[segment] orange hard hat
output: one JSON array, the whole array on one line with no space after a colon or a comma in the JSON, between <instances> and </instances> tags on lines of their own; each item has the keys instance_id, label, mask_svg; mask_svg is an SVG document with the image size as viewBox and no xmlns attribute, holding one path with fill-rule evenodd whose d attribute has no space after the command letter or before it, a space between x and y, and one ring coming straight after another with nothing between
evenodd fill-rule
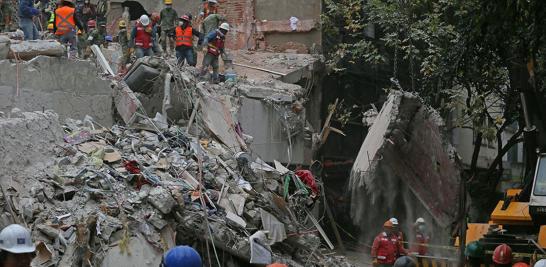
<instances>
[{"instance_id":1,"label":"orange hard hat","mask_svg":"<svg viewBox=\"0 0 546 267\"><path fill-rule=\"evenodd\" d=\"M393 226L393 224L391 220L387 220L383 225L384 227L388 227L392 228Z\"/></svg>"},{"instance_id":2,"label":"orange hard hat","mask_svg":"<svg viewBox=\"0 0 546 267\"><path fill-rule=\"evenodd\" d=\"M530 265L525 262L518 262L514 264L513 263L512 267L529 267Z\"/></svg>"},{"instance_id":3,"label":"orange hard hat","mask_svg":"<svg viewBox=\"0 0 546 267\"><path fill-rule=\"evenodd\" d=\"M277 263L272 263L274 264L270 264L265 267L289 267L285 264Z\"/></svg>"},{"instance_id":4,"label":"orange hard hat","mask_svg":"<svg viewBox=\"0 0 546 267\"><path fill-rule=\"evenodd\" d=\"M506 244L501 244L495 248L493 255L493 262L497 264L510 264L512 260L512 249Z\"/></svg>"}]
</instances>

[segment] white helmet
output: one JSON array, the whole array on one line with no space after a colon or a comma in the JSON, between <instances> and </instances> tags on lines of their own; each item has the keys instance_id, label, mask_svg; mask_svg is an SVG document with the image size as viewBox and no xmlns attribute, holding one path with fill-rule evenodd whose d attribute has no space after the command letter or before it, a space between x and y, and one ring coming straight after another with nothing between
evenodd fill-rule
<instances>
[{"instance_id":1,"label":"white helmet","mask_svg":"<svg viewBox=\"0 0 546 267\"><path fill-rule=\"evenodd\" d=\"M230 30L230 28L229 24L224 22L224 23L221 24L219 28L228 31Z\"/></svg>"},{"instance_id":2,"label":"white helmet","mask_svg":"<svg viewBox=\"0 0 546 267\"><path fill-rule=\"evenodd\" d=\"M534 266L535 267L546 267L546 259L542 259L538 261L537 261Z\"/></svg>"},{"instance_id":3,"label":"white helmet","mask_svg":"<svg viewBox=\"0 0 546 267\"><path fill-rule=\"evenodd\" d=\"M208 0L209 4L210 3L218 4L218 1L216 0Z\"/></svg>"},{"instance_id":4,"label":"white helmet","mask_svg":"<svg viewBox=\"0 0 546 267\"><path fill-rule=\"evenodd\" d=\"M13 253L17 254L34 252L36 248L31 239L31 235L30 230L20 225L16 224L11 224L3 229L0 233L0 249Z\"/></svg>"},{"instance_id":5,"label":"white helmet","mask_svg":"<svg viewBox=\"0 0 546 267\"><path fill-rule=\"evenodd\" d=\"M393 225L398 225L399 224L397 219L393 217L394 218L391 218L389 219Z\"/></svg>"},{"instance_id":6,"label":"white helmet","mask_svg":"<svg viewBox=\"0 0 546 267\"><path fill-rule=\"evenodd\" d=\"M417 224L421 223L425 223L425 222L424 218L421 217L417 219L415 223Z\"/></svg>"},{"instance_id":7,"label":"white helmet","mask_svg":"<svg viewBox=\"0 0 546 267\"><path fill-rule=\"evenodd\" d=\"M141 16L140 19L140 23L144 26L148 26L150 22L150 21L149 17L145 14Z\"/></svg>"}]
</instances>

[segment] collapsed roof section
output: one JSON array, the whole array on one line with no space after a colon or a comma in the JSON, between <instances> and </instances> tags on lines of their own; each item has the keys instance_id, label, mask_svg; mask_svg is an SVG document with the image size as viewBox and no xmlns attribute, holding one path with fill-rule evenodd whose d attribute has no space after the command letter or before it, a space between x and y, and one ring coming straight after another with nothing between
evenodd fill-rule
<instances>
[{"instance_id":1,"label":"collapsed roof section","mask_svg":"<svg viewBox=\"0 0 546 267\"><path fill-rule=\"evenodd\" d=\"M421 99L411 93L395 91L390 93L388 99L375 119L362 145L352 170L350 181L351 199L351 215L355 223L364 227L378 228L381 222L393 216L407 222L414 221L418 217L426 217L445 230L454 220L457 212L460 175L460 170L453 161L454 151L443 136L442 131L443 123L438 113L431 108L424 105Z\"/></svg>"}]
</instances>

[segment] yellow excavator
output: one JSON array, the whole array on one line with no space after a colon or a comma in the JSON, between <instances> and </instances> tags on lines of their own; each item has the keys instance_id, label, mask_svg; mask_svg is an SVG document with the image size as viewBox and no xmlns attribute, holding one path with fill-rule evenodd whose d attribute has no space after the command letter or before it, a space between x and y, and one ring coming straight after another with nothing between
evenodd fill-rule
<instances>
[{"instance_id":1,"label":"yellow excavator","mask_svg":"<svg viewBox=\"0 0 546 267\"><path fill-rule=\"evenodd\" d=\"M530 115L526 95L521 93L521 101L526 125L524 129L524 143L527 147L536 148L536 151L527 151L526 170L526 175L521 189L510 189L506 191L504 199L498 202L495 208L492 212L488 223L467 223L466 238L466 244L477 240L485 251L490 253L499 245L503 243L508 244L512 249L515 258L527 259L532 258L537 259L546 258L546 154L543 149L546 141L539 133L544 127L537 128L533 122L543 125L542 112L535 106ZM485 262L490 261L486 258Z\"/></svg>"}]
</instances>

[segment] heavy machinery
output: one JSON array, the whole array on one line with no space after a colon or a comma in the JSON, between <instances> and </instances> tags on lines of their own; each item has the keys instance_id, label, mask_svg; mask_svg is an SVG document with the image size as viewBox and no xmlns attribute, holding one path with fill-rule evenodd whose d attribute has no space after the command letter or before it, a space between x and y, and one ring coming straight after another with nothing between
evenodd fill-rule
<instances>
[{"instance_id":1,"label":"heavy machinery","mask_svg":"<svg viewBox=\"0 0 546 267\"><path fill-rule=\"evenodd\" d=\"M532 110L528 105L528 101L538 101L537 98L531 99L521 92L521 102L525 121L524 136L524 144L527 150L524 182L521 189L507 189L504 199L498 202L491 215L488 223L472 223L467 225L466 238L466 244L476 240L482 245L486 252L484 263L491 262L491 253L499 244L506 243L511 247L514 253L514 257L528 260L546 258L546 154L544 150L545 138L540 133L544 134L542 109L536 102Z\"/></svg>"}]
</instances>

